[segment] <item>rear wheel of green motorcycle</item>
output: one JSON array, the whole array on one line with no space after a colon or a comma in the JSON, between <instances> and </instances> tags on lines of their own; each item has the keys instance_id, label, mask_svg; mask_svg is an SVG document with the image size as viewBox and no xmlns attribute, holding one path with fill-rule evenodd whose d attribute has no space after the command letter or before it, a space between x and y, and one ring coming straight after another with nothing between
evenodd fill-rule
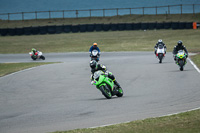
<instances>
[{"instance_id":1,"label":"rear wheel of green motorcycle","mask_svg":"<svg viewBox=\"0 0 200 133\"><path fill-rule=\"evenodd\" d=\"M112 95L110 89L106 86L108 85L103 86L103 84L100 88L100 89L102 93L107 99L111 99L112 97Z\"/></svg>"},{"instance_id":2,"label":"rear wheel of green motorcycle","mask_svg":"<svg viewBox=\"0 0 200 133\"><path fill-rule=\"evenodd\" d=\"M118 92L119 93L115 95L118 97L122 97L123 96L123 92L122 88L119 88Z\"/></svg>"}]
</instances>

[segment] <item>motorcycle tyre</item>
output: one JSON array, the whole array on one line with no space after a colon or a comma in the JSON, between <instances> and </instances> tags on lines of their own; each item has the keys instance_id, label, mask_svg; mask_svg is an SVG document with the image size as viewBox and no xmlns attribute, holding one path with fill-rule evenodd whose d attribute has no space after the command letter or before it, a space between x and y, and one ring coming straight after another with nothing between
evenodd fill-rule
<instances>
[{"instance_id":1,"label":"motorcycle tyre","mask_svg":"<svg viewBox=\"0 0 200 133\"><path fill-rule=\"evenodd\" d=\"M163 55L164 54L160 54L158 55L159 61L159 63L162 63Z\"/></svg>"},{"instance_id":2,"label":"motorcycle tyre","mask_svg":"<svg viewBox=\"0 0 200 133\"><path fill-rule=\"evenodd\" d=\"M112 95L110 89L106 86L108 85L102 86L104 85L100 86L100 88L99 88L102 93L107 99L111 99L112 97ZM107 91L109 92L106 92ZM108 93L109 93L109 94L108 95Z\"/></svg>"},{"instance_id":3,"label":"motorcycle tyre","mask_svg":"<svg viewBox=\"0 0 200 133\"><path fill-rule=\"evenodd\" d=\"M185 61L181 60L179 62L180 67L180 71L183 71L184 62Z\"/></svg>"},{"instance_id":4,"label":"motorcycle tyre","mask_svg":"<svg viewBox=\"0 0 200 133\"><path fill-rule=\"evenodd\" d=\"M122 97L123 95L123 89L121 87L122 92L119 91L119 87L118 89L118 93L115 95L118 97Z\"/></svg>"},{"instance_id":5,"label":"motorcycle tyre","mask_svg":"<svg viewBox=\"0 0 200 133\"><path fill-rule=\"evenodd\" d=\"M34 60L35 60L38 59L33 57L33 56L30 57Z\"/></svg>"},{"instance_id":6,"label":"motorcycle tyre","mask_svg":"<svg viewBox=\"0 0 200 133\"><path fill-rule=\"evenodd\" d=\"M39 57L43 60L45 60L45 57L42 55Z\"/></svg>"}]
</instances>

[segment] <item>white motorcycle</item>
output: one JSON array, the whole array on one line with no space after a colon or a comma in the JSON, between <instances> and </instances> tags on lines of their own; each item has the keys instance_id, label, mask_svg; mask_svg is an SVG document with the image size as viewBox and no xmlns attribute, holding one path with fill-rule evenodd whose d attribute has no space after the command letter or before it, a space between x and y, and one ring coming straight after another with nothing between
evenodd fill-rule
<instances>
[{"instance_id":1,"label":"white motorcycle","mask_svg":"<svg viewBox=\"0 0 200 133\"><path fill-rule=\"evenodd\" d=\"M165 47L161 44L159 44L156 52L156 56L158 59L160 64L161 63L162 63L163 58L164 59L166 52L166 48L163 48Z\"/></svg>"},{"instance_id":2,"label":"white motorcycle","mask_svg":"<svg viewBox=\"0 0 200 133\"><path fill-rule=\"evenodd\" d=\"M29 54L33 60L40 59L45 60L45 58L42 53L43 52L38 51L36 53L35 51L35 55L33 52L29 52Z\"/></svg>"},{"instance_id":3,"label":"white motorcycle","mask_svg":"<svg viewBox=\"0 0 200 133\"><path fill-rule=\"evenodd\" d=\"M99 51L94 49L95 50L92 50L90 54L91 60L95 60L97 63L99 61L100 53Z\"/></svg>"}]
</instances>

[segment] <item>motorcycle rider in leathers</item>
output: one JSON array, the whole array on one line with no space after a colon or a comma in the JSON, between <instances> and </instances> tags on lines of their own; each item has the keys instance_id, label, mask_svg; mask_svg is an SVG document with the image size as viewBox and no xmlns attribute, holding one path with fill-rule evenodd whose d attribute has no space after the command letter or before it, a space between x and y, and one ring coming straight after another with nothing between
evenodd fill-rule
<instances>
[{"instance_id":1,"label":"motorcycle rider in leathers","mask_svg":"<svg viewBox=\"0 0 200 133\"><path fill-rule=\"evenodd\" d=\"M91 79L93 82L93 76L96 71L101 70L105 73L105 75L109 77L109 78L113 80L114 84L118 87L121 88L120 84L117 82L113 74L107 70L105 65L99 64L94 60L92 60L91 62L90 60L91 74Z\"/></svg>"},{"instance_id":2,"label":"motorcycle rider in leathers","mask_svg":"<svg viewBox=\"0 0 200 133\"><path fill-rule=\"evenodd\" d=\"M161 43L164 47L165 53L166 55L166 50L167 48L165 44L163 43L162 39L159 39L154 48L155 50L155 55L156 55L159 43L160 45Z\"/></svg>"},{"instance_id":3,"label":"motorcycle rider in leathers","mask_svg":"<svg viewBox=\"0 0 200 133\"><path fill-rule=\"evenodd\" d=\"M177 43L178 44L174 47L173 54L175 62L176 60L176 54L177 54L179 50L184 50L186 54L186 59L188 56L188 52L185 46L181 44L183 43L182 42L180 39Z\"/></svg>"}]
</instances>

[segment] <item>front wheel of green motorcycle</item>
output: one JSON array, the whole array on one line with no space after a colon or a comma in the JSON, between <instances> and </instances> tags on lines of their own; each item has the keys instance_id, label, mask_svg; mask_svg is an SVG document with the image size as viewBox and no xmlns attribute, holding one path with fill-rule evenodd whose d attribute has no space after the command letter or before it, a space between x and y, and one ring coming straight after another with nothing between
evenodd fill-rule
<instances>
[{"instance_id":1,"label":"front wheel of green motorcycle","mask_svg":"<svg viewBox=\"0 0 200 133\"><path fill-rule=\"evenodd\" d=\"M119 88L118 90L118 94L117 92L116 96L121 97L123 96L123 92L122 88Z\"/></svg>"},{"instance_id":2,"label":"front wheel of green motorcycle","mask_svg":"<svg viewBox=\"0 0 200 133\"><path fill-rule=\"evenodd\" d=\"M110 89L106 86L108 85L103 86L103 84L100 88L100 89L102 93L107 99L111 99L112 97L112 95Z\"/></svg>"}]
</instances>

